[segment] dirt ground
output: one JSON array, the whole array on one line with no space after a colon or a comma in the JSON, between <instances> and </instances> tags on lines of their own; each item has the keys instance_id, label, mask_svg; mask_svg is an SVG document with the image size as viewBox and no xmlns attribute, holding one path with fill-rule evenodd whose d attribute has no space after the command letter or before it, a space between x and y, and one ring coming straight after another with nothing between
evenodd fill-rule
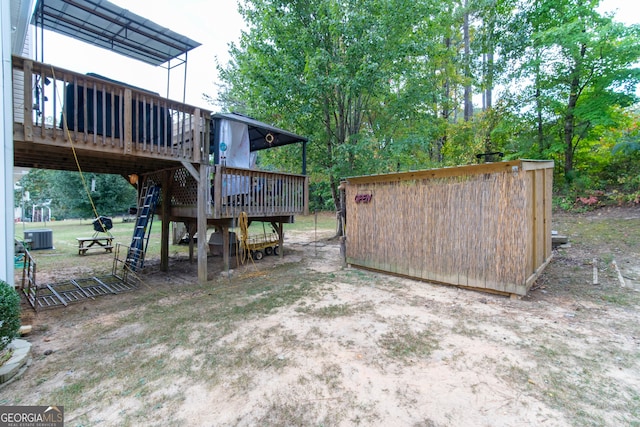
<instances>
[{"instance_id":1,"label":"dirt ground","mask_svg":"<svg viewBox=\"0 0 640 427\"><path fill-rule=\"evenodd\" d=\"M334 230L289 233L286 237L284 258L272 257L234 269L227 278L218 258L210 258L211 280L206 286L195 285L196 265L173 259L169 276L151 266L139 290L36 314L25 308L25 320L35 327L28 339L33 345L33 362L23 377L0 390L0 405L63 405L68 426L141 426L313 425L346 426L640 426L640 208L613 208L584 214L555 214L553 229L569 237L570 247L555 250L553 260L525 298L517 299L390 276L342 266L338 244L328 238ZM594 261L599 283L594 284Z\"/></svg>"}]
</instances>

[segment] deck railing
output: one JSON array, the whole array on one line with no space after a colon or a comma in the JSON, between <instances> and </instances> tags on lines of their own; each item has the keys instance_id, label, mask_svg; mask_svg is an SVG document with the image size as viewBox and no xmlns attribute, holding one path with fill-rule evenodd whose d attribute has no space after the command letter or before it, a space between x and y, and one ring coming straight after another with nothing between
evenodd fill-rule
<instances>
[{"instance_id":1,"label":"deck railing","mask_svg":"<svg viewBox=\"0 0 640 427\"><path fill-rule=\"evenodd\" d=\"M287 174L220 166L216 166L212 174L214 181L212 196L213 213L214 217L228 217L236 215L240 212L245 212L250 216L266 216L291 215L304 213L308 210L307 179L304 175Z\"/></svg>"},{"instance_id":2,"label":"deck railing","mask_svg":"<svg viewBox=\"0 0 640 427\"><path fill-rule=\"evenodd\" d=\"M32 306L33 308L37 310L36 302L37 298L36 269L37 271L35 259L31 255L28 249L24 247L24 261L23 266L22 279L20 287L25 295L28 301Z\"/></svg>"},{"instance_id":3,"label":"deck railing","mask_svg":"<svg viewBox=\"0 0 640 427\"><path fill-rule=\"evenodd\" d=\"M240 212L244 212L253 217L263 217L286 216L308 213L308 178L303 175L271 172L251 169L236 168L219 165L208 167L209 187L207 206L207 217L216 219L236 217ZM195 209L197 202L197 182L185 168L178 168L172 173L171 208L178 208L182 213L184 208Z\"/></svg>"},{"instance_id":4,"label":"deck railing","mask_svg":"<svg viewBox=\"0 0 640 427\"><path fill-rule=\"evenodd\" d=\"M13 55L14 105L14 127L16 138L29 142L60 143L80 143L86 148L100 149L142 156L167 158L199 162L203 157L210 111L169 100L151 92L98 76L81 74Z\"/></svg>"}]
</instances>

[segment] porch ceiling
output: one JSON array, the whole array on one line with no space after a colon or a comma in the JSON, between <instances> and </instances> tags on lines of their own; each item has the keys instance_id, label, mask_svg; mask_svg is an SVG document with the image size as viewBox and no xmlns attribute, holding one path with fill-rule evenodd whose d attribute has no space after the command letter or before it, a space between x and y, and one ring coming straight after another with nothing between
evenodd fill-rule
<instances>
[{"instance_id":1,"label":"porch ceiling","mask_svg":"<svg viewBox=\"0 0 640 427\"><path fill-rule=\"evenodd\" d=\"M156 66L163 64L199 46L199 43L118 6L106 0L38 0L31 23L44 28L120 54Z\"/></svg>"}]
</instances>

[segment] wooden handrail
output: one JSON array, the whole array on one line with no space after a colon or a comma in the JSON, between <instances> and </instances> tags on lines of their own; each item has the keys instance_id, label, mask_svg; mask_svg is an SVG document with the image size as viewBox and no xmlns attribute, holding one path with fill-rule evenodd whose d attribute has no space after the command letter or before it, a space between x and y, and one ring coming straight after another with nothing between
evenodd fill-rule
<instances>
[{"instance_id":1,"label":"wooden handrail","mask_svg":"<svg viewBox=\"0 0 640 427\"><path fill-rule=\"evenodd\" d=\"M220 165L215 167L214 194L213 204L219 203L220 217L228 217L243 211L250 215L257 216L267 216L290 215L303 213L308 210L306 195L307 191L307 180L304 175L300 175L230 167Z\"/></svg>"},{"instance_id":2,"label":"wooden handrail","mask_svg":"<svg viewBox=\"0 0 640 427\"><path fill-rule=\"evenodd\" d=\"M216 166L207 166L206 174L210 191L207 192L207 206L212 207L208 211L208 215L215 219L236 217L242 210L253 217L262 217L285 216L308 213L308 178L303 175L240 168L218 165ZM176 168L172 174L172 208L194 208L197 204L197 181L186 168Z\"/></svg>"},{"instance_id":3,"label":"wooden handrail","mask_svg":"<svg viewBox=\"0 0 640 427\"><path fill-rule=\"evenodd\" d=\"M22 75L21 93L14 94L14 104L22 107L15 111L16 122L24 125L24 140L30 142L36 138L68 141L98 148L105 146L121 149L124 154L153 157L165 157L199 163L208 149L208 128L211 112L194 106L170 100L145 90L107 79L75 72L18 56L12 56L13 70Z\"/></svg>"}]
</instances>

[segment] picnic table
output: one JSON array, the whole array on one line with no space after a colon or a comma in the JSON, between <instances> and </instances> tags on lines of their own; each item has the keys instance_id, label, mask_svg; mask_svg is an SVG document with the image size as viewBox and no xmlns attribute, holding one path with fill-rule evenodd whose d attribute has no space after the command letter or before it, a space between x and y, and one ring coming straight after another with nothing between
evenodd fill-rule
<instances>
[{"instance_id":1,"label":"picnic table","mask_svg":"<svg viewBox=\"0 0 640 427\"><path fill-rule=\"evenodd\" d=\"M108 236L106 237L80 237L76 238L78 245L79 255L85 255L88 250L93 249L104 249L108 252L112 252L113 246L113 237Z\"/></svg>"}]
</instances>

